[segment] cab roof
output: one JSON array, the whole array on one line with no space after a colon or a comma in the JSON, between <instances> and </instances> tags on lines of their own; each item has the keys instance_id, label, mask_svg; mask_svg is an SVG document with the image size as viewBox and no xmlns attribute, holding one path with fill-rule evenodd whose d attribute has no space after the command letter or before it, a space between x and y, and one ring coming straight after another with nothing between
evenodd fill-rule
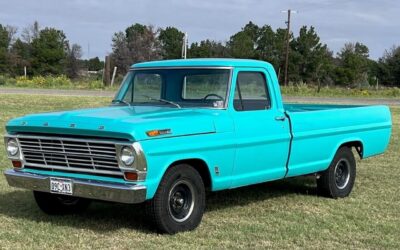
<instances>
[{"instance_id":1,"label":"cab roof","mask_svg":"<svg viewBox=\"0 0 400 250\"><path fill-rule=\"evenodd\" d=\"M271 64L267 62L258 60L246 59L219 58L200 58L196 59L182 59L170 60L152 61L133 64L130 69L141 68L150 68L171 67L253 67L268 68L272 68Z\"/></svg>"}]
</instances>

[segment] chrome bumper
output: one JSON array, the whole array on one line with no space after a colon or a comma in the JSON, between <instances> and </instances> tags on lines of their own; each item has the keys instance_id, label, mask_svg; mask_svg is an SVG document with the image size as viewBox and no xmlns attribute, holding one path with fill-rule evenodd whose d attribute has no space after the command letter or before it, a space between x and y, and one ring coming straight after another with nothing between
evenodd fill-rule
<instances>
[{"instance_id":1,"label":"chrome bumper","mask_svg":"<svg viewBox=\"0 0 400 250\"><path fill-rule=\"evenodd\" d=\"M146 197L146 187L142 185L132 184L123 184L88 180L74 179L72 177L73 189L73 196L86 198L100 200L132 204L133 203L140 203L145 201ZM50 192L50 176L41 175L16 171L14 170L6 170L4 174L10 186L45 192Z\"/></svg>"}]
</instances>

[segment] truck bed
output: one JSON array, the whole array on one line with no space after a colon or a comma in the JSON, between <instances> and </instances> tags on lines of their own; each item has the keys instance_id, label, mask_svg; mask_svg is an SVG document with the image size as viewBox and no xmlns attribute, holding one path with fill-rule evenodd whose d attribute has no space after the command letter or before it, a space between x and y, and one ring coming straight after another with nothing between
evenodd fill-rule
<instances>
[{"instance_id":1,"label":"truck bed","mask_svg":"<svg viewBox=\"0 0 400 250\"><path fill-rule=\"evenodd\" d=\"M288 176L295 176L324 170L328 167L335 153L340 146L347 141L358 142L362 149L362 157L364 158L383 153L389 143L391 131L391 120L390 111L387 106L373 106L339 105L301 104L284 104L286 113L290 120L292 137L291 150L288 168Z\"/></svg>"},{"instance_id":2,"label":"truck bed","mask_svg":"<svg viewBox=\"0 0 400 250\"><path fill-rule=\"evenodd\" d=\"M355 108L360 107L364 107L360 105L347 105L327 104L308 104L288 103L284 103L284 106L285 110L293 113L296 112L318 111L322 110L335 109Z\"/></svg>"}]
</instances>

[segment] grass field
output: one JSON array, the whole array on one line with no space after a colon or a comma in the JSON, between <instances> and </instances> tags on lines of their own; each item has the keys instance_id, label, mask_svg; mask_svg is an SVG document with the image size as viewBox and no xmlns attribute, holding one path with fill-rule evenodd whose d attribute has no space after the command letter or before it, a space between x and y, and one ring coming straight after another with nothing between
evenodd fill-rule
<instances>
[{"instance_id":1,"label":"grass field","mask_svg":"<svg viewBox=\"0 0 400 250\"><path fill-rule=\"evenodd\" d=\"M190 249L195 248L262 248L287 249L296 248L319 249L400 249L400 142L400 107L392 108L394 128L389 150L383 155L358 162L358 174L355 187L350 197L343 199L335 200L316 196L315 183L312 178L296 178L210 194L207 198L207 208L201 225L197 230L172 236L155 234L144 220L143 206L137 206L103 203L94 203L85 214L58 217L45 215L37 207L30 191L12 188L7 185L4 176L0 175L0 248L17 249L21 248L30 249L56 248L63 249L105 248L109 249L158 248ZM29 113L97 106L109 103L110 98L88 97L62 97L15 95L0 95L0 136L5 134L4 126L7 120ZM0 140L0 167L2 171L10 166L3 149L5 144Z\"/></svg>"},{"instance_id":2,"label":"grass field","mask_svg":"<svg viewBox=\"0 0 400 250\"><path fill-rule=\"evenodd\" d=\"M385 98L396 99L400 98L400 88L396 87L381 87L377 90L372 87L366 89L350 88L335 86L328 87L326 86L322 87L318 93L317 86L304 84L293 84L288 86L280 86L282 94L286 96L298 96L302 97L306 96L313 97L329 97L374 98ZM119 88L119 82L112 87L103 87L100 81L84 81L77 83L67 82L68 84L61 85L50 82L49 85L42 86L34 83L32 84L17 85L13 84L0 85L0 93L2 89L51 89L56 90L60 89L67 90L102 90L114 92ZM203 90L205 94L209 93L209 90Z\"/></svg>"}]
</instances>

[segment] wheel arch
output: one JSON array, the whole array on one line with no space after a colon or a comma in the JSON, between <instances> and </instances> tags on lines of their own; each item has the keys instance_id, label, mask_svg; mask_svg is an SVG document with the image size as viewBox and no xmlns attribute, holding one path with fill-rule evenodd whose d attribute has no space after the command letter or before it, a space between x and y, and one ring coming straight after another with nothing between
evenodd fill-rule
<instances>
[{"instance_id":1,"label":"wheel arch","mask_svg":"<svg viewBox=\"0 0 400 250\"><path fill-rule=\"evenodd\" d=\"M187 164L193 167L200 175L204 183L205 188L209 191L212 190L212 179L211 175L210 170L207 163L202 159L198 158L189 158L185 159L177 160L171 163L167 168L165 172L172 167L181 164Z\"/></svg>"},{"instance_id":2,"label":"wheel arch","mask_svg":"<svg viewBox=\"0 0 400 250\"><path fill-rule=\"evenodd\" d=\"M349 140L341 142L337 147L335 153L336 153L339 148L344 147L355 148L360 158L363 159L364 149L363 143L361 139L351 139L353 140Z\"/></svg>"}]
</instances>

